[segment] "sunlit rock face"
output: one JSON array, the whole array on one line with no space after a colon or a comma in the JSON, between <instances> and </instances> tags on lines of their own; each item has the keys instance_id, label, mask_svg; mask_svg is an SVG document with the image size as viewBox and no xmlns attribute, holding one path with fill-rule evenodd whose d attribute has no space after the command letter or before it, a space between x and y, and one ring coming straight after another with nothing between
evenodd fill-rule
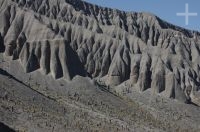
<instances>
[{"instance_id":1,"label":"sunlit rock face","mask_svg":"<svg viewBox=\"0 0 200 132\"><path fill-rule=\"evenodd\" d=\"M200 77L199 69L200 61L199 55L200 51L200 33L189 31L175 26L163 21L154 15L146 13L141 13L125 12L108 8L104 8L81 1L75 0L0 0L0 51L4 52L5 56L11 56L15 60L19 59L26 72L32 72L39 69L43 74L50 74L56 79L63 78L70 81L75 75L87 76L94 78L107 78L105 84L112 86L116 86L126 81L132 86L136 86L142 91L149 89L158 94L163 93L162 95L185 102L192 101L198 104Z\"/></svg>"}]
</instances>

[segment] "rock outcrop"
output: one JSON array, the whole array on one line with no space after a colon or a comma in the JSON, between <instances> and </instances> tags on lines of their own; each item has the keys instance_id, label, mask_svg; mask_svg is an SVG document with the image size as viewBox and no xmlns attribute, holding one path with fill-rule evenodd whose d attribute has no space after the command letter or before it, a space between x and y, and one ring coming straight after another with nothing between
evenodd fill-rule
<instances>
[{"instance_id":1,"label":"rock outcrop","mask_svg":"<svg viewBox=\"0 0 200 132\"><path fill-rule=\"evenodd\" d=\"M75 75L87 76L94 78L99 78L106 77L106 84L112 86L116 86L126 81L130 82L132 86L137 86L142 91L150 89L157 94L163 93L163 95L180 100L184 102L198 100L198 94L200 82L200 60L199 56L200 52L200 33L184 29L173 25L163 21L159 18L151 14L146 13L126 12L105 8L90 4L86 2L78 0L0 0L0 51L5 53L6 56L11 56L15 59L19 59L26 72L31 72L38 70L45 74L50 74L56 79L64 77L67 80L71 80Z\"/></svg>"}]
</instances>

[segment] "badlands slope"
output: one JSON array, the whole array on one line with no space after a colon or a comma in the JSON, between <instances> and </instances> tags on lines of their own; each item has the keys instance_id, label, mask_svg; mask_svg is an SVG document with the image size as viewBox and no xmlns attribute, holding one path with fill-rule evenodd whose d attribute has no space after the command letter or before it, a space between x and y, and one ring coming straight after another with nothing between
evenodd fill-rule
<instances>
[{"instance_id":1,"label":"badlands slope","mask_svg":"<svg viewBox=\"0 0 200 132\"><path fill-rule=\"evenodd\" d=\"M94 78L106 78L105 85L116 86L128 80L130 86L139 88L140 91L144 91L150 88L156 93L163 92L165 96L178 99L185 102L192 100L197 104L196 94L199 84L199 37L199 33L186 30L169 24L150 14L144 13L132 13L104 8L81 1L63 0L59 1L47 0L31 0L1 0L0 14L1 16L0 24L1 40L1 45L5 44L5 55L10 56L14 59L19 59L26 72L31 72L39 69L45 74L50 73L55 79L62 78L70 81L75 75L87 76Z\"/></svg>"},{"instance_id":2,"label":"badlands slope","mask_svg":"<svg viewBox=\"0 0 200 132\"><path fill-rule=\"evenodd\" d=\"M200 52L200 32L191 31L172 25L151 14L147 13L125 12L114 9L100 7L80 0L0 0L0 42L1 61L1 74L4 79L8 76L14 83L20 83L24 89L32 89L32 91L24 91L34 94L38 92L43 96L51 97L53 92L59 91L59 86L53 84L62 80L62 85L66 84L64 91L68 88L70 84L85 83L96 89L96 87L104 91L102 98L107 98L117 100L118 96L142 102L149 107L147 100L151 99L151 94L170 102L165 110L172 105L183 102L191 104L192 110L188 110L189 106L185 104L180 106L191 112L198 113L195 105L200 105L199 84L200 86L200 60L199 56ZM42 87L35 90L35 85L39 87L37 80L33 86L25 83L32 82L26 79L33 75L35 76L34 81L38 78L46 78L47 83L52 76L52 85L47 85L39 80ZM115 102L108 102L109 106L114 104L114 108L110 111L117 109L118 104L128 103L122 99ZM94 81L83 82L84 78ZM197 117L191 117L198 124ZM90 93L81 91L83 96ZM104 131L110 128L105 124ZM157 124L152 131L159 129ZM173 108L172 113L179 110ZM167 125L161 123L167 130ZM192 123L188 126L184 126L187 130ZM75 88L77 93L81 89ZM87 127L92 128L93 123ZM119 129L117 125L113 130ZM84 84L82 88L88 88ZM47 87L54 89L49 91ZM186 122L180 122L180 126ZM199 127L195 123L195 129ZM142 127L146 130L151 128ZM94 95L99 93L93 91ZM163 118L169 122L167 117ZM29 128L27 124L23 127ZM171 125L172 130L176 129ZM12 86L7 86L11 90ZM30 102L26 102L27 107ZM140 110L136 109L136 114ZM136 97L139 95L144 98ZM58 95L63 94L60 91ZM94 100L100 100L95 97ZM159 111L160 107L155 109ZM16 125L10 125L15 128ZM131 127L126 130L132 130ZM129 121L132 119L127 117ZM155 120L152 116L151 120ZM35 120L32 122L39 122ZM5 87L2 83L2 87Z\"/></svg>"}]
</instances>

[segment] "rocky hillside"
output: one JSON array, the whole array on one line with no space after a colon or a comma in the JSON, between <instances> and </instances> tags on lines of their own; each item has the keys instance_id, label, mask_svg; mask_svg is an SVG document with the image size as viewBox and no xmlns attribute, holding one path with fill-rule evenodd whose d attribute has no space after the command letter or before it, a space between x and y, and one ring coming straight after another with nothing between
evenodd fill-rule
<instances>
[{"instance_id":1,"label":"rocky hillside","mask_svg":"<svg viewBox=\"0 0 200 132\"><path fill-rule=\"evenodd\" d=\"M0 0L0 50L6 56L11 56L13 60L19 60L26 72L31 72L39 70L44 74L50 74L56 79L63 78L69 81L77 75L86 76L99 79L104 78L104 84L112 87L117 86L126 82L130 88L142 91L149 89L154 93L159 94L185 102L192 102L196 104L200 104L198 97L200 81L200 60L199 56L200 52L200 33L186 30L168 23L153 15L147 13L125 12L97 6L78 0Z\"/></svg>"}]
</instances>

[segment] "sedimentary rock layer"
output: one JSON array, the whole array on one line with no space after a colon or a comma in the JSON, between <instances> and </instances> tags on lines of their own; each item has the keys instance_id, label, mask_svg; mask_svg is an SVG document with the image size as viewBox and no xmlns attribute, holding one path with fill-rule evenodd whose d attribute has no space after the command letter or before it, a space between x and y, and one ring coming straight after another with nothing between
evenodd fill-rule
<instances>
[{"instance_id":1,"label":"sedimentary rock layer","mask_svg":"<svg viewBox=\"0 0 200 132\"><path fill-rule=\"evenodd\" d=\"M125 12L101 7L77 0L0 0L0 40L1 52L4 52L6 56L12 56L13 59L19 59L26 72L32 72L36 70L40 70L45 74L51 74L55 79L64 78L70 81L75 75L87 76L94 78L99 78L106 77L106 84L112 86L116 86L128 80L130 85L138 87L142 92L150 88L155 93L163 93L165 96L178 99L182 101L192 101L198 104L198 93L200 82L200 61L199 57L200 49L200 34L197 32L186 30L168 23L153 15L148 13Z\"/></svg>"}]
</instances>

